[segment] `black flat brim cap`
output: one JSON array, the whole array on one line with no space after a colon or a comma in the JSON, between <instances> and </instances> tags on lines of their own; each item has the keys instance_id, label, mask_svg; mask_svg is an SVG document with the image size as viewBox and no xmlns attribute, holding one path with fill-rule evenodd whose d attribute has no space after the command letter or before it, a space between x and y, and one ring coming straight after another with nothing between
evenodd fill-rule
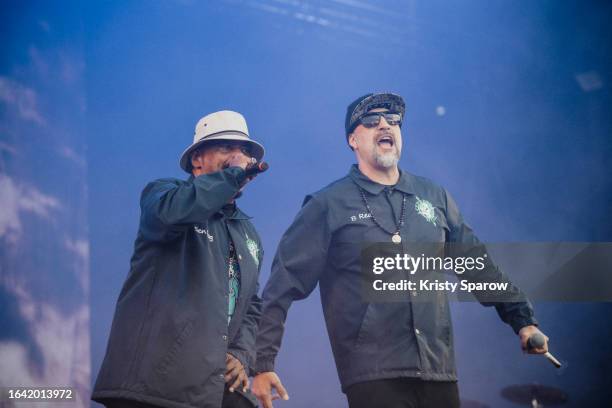
<instances>
[{"instance_id":1,"label":"black flat brim cap","mask_svg":"<svg viewBox=\"0 0 612 408\"><path fill-rule=\"evenodd\" d=\"M348 143L348 135L353 132L353 131L358 124L358 121L364 114L373 109L381 108L385 108L389 110L389 112L399 113L403 119L405 111L405 104L403 98L399 95L391 93L369 93L358 98L351 103L347 108L345 119L345 124L346 138Z\"/></svg>"}]
</instances>

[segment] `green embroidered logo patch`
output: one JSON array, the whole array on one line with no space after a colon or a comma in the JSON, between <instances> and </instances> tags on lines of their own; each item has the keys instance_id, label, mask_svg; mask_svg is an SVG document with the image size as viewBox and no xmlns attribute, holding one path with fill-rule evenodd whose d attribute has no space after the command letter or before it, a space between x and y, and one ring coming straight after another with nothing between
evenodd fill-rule
<instances>
[{"instance_id":1,"label":"green embroidered logo patch","mask_svg":"<svg viewBox=\"0 0 612 408\"><path fill-rule=\"evenodd\" d=\"M259 247L256 241L253 240L248 237L248 234L245 234L246 238L246 243L247 247L255 262L258 267L259 265L259 259L258 255L259 251Z\"/></svg>"},{"instance_id":2,"label":"green embroidered logo patch","mask_svg":"<svg viewBox=\"0 0 612 408\"><path fill-rule=\"evenodd\" d=\"M437 216L435 213L435 209L433 205L429 201L420 199L417 195L416 197L415 210L429 222L436 226Z\"/></svg>"}]
</instances>

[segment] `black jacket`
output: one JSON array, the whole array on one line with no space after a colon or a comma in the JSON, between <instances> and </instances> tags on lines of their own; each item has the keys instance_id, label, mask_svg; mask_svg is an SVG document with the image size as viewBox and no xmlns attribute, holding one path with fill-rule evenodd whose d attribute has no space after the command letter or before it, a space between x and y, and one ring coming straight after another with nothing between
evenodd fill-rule
<instances>
[{"instance_id":1,"label":"black jacket","mask_svg":"<svg viewBox=\"0 0 612 408\"><path fill-rule=\"evenodd\" d=\"M224 389L224 378L226 353L232 353L247 369L254 361L254 340L260 314L261 301L257 295L259 270L263 254L259 237L248 217L238 209L225 204L238 192L246 173L240 168L232 167L216 173L192 177L187 181L175 179L161 179L148 184L141 195L141 218L130 270L118 299L106 354L91 398L102 403L105 398L126 398L166 407L220 408ZM234 315L228 326L228 266L229 238L234 242L241 273L241 287Z\"/></svg>"},{"instance_id":2,"label":"black jacket","mask_svg":"<svg viewBox=\"0 0 612 408\"><path fill-rule=\"evenodd\" d=\"M405 223L401 231L403 242L454 242L477 246L482 245L462 218L455 203L447 192L426 179L402 172L398 183L390 189L371 181L353 165L349 175L306 198L303 207L281 240L272 267L271 276L263 292L263 311L257 339L257 372L273 371L275 358L279 349L288 310L293 301L307 297L319 282L325 320L342 388L364 381L398 377L413 377L437 381L456 381L451 321L447 296L442 293L430 301L411 301L379 303L365 302L361 290L361 251L363 242L390 242L390 234L376 225L365 206L360 191L361 187L377 220L388 231L395 231L397 218L401 211L403 193L407 198ZM531 306L527 301L482 304L495 307L501 318L517 332L523 327L535 323ZM502 273L492 264L482 273L493 279L501 279Z\"/></svg>"}]
</instances>

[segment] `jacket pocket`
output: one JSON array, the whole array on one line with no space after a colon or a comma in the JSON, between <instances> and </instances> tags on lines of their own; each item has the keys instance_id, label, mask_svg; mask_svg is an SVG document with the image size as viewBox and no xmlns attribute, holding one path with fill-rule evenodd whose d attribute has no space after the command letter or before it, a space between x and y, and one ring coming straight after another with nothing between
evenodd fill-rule
<instances>
[{"instance_id":1,"label":"jacket pocket","mask_svg":"<svg viewBox=\"0 0 612 408\"><path fill-rule=\"evenodd\" d=\"M193 320L189 320L182 326L170 348L166 352L163 356L160 361L155 368L156 373L163 377L167 375L170 369L176 361L177 356L182 348L185 341L191 334L193 330L194 324Z\"/></svg>"},{"instance_id":2,"label":"jacket pocket","mask_svg":"<svg viewBox=\"0 0 612 408\"><path fill-rule=\"evenodd\" d=\"M373 314L375 313L374 308L374 304L368 303L367 307L360 325L355 342L354 347L359 348L363 346L368 343L367 340L371 335L371 331L373 330L374 323L374 318Z\"/></svg>"}]
</instances>

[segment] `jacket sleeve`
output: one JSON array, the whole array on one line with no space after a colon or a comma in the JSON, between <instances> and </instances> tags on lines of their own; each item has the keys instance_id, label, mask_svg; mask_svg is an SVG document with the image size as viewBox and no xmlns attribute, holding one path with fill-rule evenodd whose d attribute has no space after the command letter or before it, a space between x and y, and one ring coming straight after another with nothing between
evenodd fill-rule
<instances>
[{"instance_id":1,"label":"jacket sleeve","mask_svg":"<svg viewBox=\"0 0 612 408\"><path fill-rule=\"evenodd\" d=\"M306 298L315 288L326 264L328 247L331 239L325 206L315 198L308 196L305 200L302 208L289 228L282 237L272 264L271 274L263 292L263 310L256 342L257 358L254 374L274 370L274 362L280 347L288 310L293 301Z\"/></svg>"},{"instance_id":2,"label":"jacket sleeve","mask_svg":"<svg viewBox=\"0 0 612 408\"><path fill-rule=\"evenodd\" d=\"M187 225L202 222L206 220L225 205L239 190L246 176L244 170L239 167L231 167L218 172L200 175L189 182L178 184L171 179L153 181L146 186L142 193L140 202L141 208L140 230L145 240L158 241L167 241L176 238Z\"/></svg>"},{"instance_id":3,"label":"jacket sleeve","mask_svg":"<svg viewBox=\"0 0 612 408\"><path fill-rule=\"evenodd\" d=\"M464 278L474 281L499 282L507 282L509 286L504 295L505 301L492 301L493 296L480 296L475 292L476 297L480 303L487 307L494 306L502 321L510 325L517 334L522 327L530 325L537 325L532 306L521 290L512 284L507 276L492 262L488 254L484 269L480 271L465 272ZM464 255L481 255L487 253L485 245L480 242L469 225L465 222L455 202L449 193L445 191L446 199L446 215L449 228L449 242L458 244L456 248L460 248ZM508 301L510 298L518 301Z\"/></svg>"},{"instance_id":4,"label":"jacket sleeve","mask_svg":"<svg viewBox=\"0 0 612 408\"><path fill-rule=\"evenodd\" d=\"M241 362L247 373L252 372L256 354L255 351L255 342L257 330L261 315L262 299L258 296L259 284L257 284L255 292L251 298L249 306L240 326L238 333L228 348L228 352L238 359Z\"/></svg>"}]
</instances>

